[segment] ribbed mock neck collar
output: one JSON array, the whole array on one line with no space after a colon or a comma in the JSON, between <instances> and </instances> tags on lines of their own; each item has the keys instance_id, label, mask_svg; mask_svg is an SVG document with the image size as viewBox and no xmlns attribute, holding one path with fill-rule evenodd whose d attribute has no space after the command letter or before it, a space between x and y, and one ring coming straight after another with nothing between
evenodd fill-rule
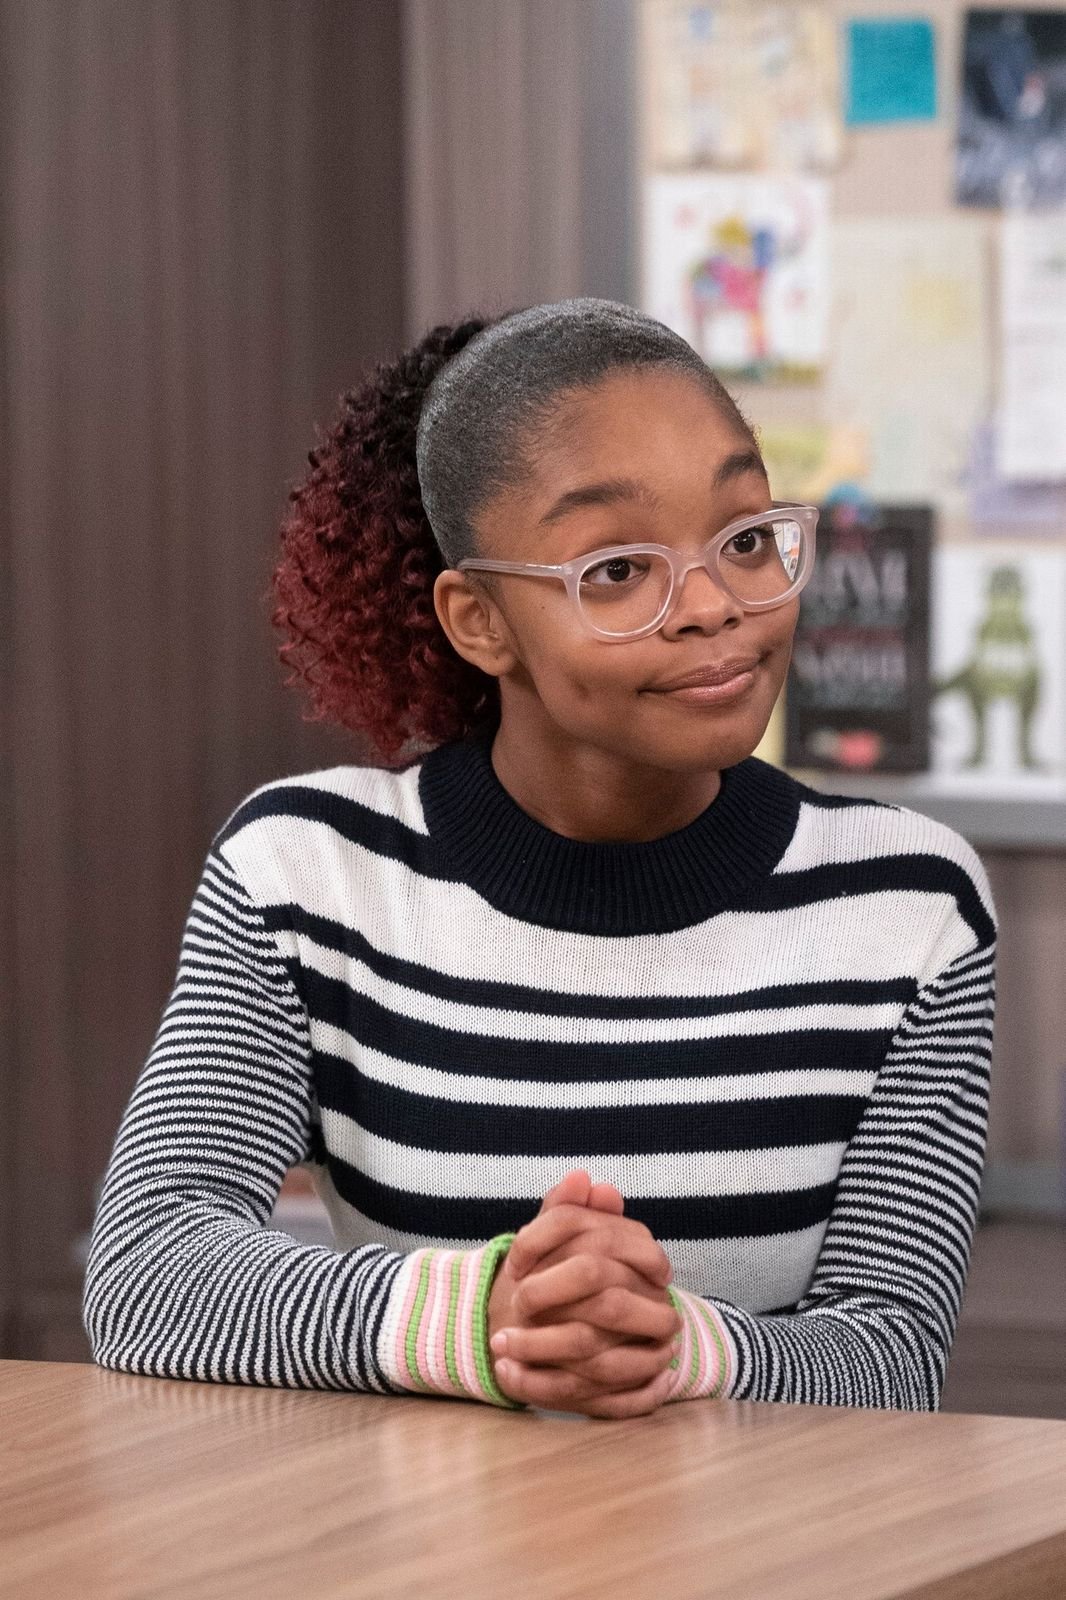
<instances>
[{"instance_id":1,"label":"ribbed mock neck collar","mask_svg":"<svg viewBox=\"0 0 1066 1600\"><path fill-rule=\"evenodd\" d=\"M592 842L575 840L549 829L521 808L500 781L490 760L495 727L434 749L423 758L417 782L428 831L462 879L498 910L520 919L559 930L605 935L664 933L695 924L738 902L776 866L795 831L800 788L787 774L753 756L722 772L719 793L700 815L683 828L649 841Z\"/></svg>"}]
</instances>

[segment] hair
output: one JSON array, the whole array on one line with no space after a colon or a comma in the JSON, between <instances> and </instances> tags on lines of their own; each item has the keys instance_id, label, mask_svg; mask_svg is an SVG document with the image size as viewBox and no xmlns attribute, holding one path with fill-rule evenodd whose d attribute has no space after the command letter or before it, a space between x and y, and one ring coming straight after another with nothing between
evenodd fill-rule
<instances>
[{"instance_id":1,"label":"hair","mask_svg":"<svg viewBox=\"0 0 1066 1600\"><path fill-rule=\"evenodd\" d=\"M479 553L474 518L498 493L521 486L536 468L538 450L574 391L591 388L619 367L667 366L692 376L756 449L755 434L728 391L690 344L666 325L618 301L581 297L435 326L395 360L377 363L359 386L342 395L339 415L307 456L311 471L288 495L289 506L281 527L281 553L273 574L273 624L288 634L278 653L292 684L302 679L311 703L310 721L329 721L364 736L389 765L413 742L429 747L459 739L499 720L499 682L458 655L435 614L432 588L439 572Z\"/></svg>"}]
</instances>

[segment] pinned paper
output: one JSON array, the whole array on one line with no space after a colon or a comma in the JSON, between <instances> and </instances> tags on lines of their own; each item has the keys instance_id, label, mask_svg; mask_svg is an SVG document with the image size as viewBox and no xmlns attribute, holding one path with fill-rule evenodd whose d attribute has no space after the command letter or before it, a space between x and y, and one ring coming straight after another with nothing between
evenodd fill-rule
<instances>
[{"instance_id":1,"label":"pinned paper","mask_svg":"<svg viewBox=\"0 0 1066 1600\"><path fill-rule=\"evenodd\" d=\"M954 213L943 217L839 217L833 227L833 341L824 387L824 415L867 430L870 458L866 487L876 499L931 502L943 518L964 517L967 507L966 469L975 425L986 415L992 397L992 299L988 242L983 217Z\"/></svg>"},{"instance_id":2,"label":"pinned paper","mask_svg":"<svg viewBox=\"0 0 1066 1600\"><path fill-rule=\"evenodd\" d=\"M648 105L651 164L659 169L682 169L693 166L822 171L835 167L842 156L843 140L839 102L838 26L823 0L706 0L700 5L684 0L642 0L650 90Z\"/></svg>"},{"instance_id":3,"label":"pinned paper","mask_svg":"<svg viewBox=\"0 0 1066 1600\"><path fill-rule=\"evenodd\" d=\"M651 175L645 186L644 310L682 335L716 370L754 380L808 380L818 376L828 348L828 182L823 178L754 174L732 175L695 171Z\"/></svg>"},{"instance_id":4,"label":"pinned paper","mask_svg":"<svg viewBox=\"0 0 1066 1600\"><path fill-rule=\"evenodd\" d=\"M934 27L931 21L919 18L852 20L848 27L846 121L852 125L934 119L937 113Z\"/></svg>"},{"instance_id":5,"label":"pinned paper","mask_svg":"<svg viewBox=\"0 0 1066 1600\"><path fill-rule=\"evenodd\" d=\"M1062 86L1066 69L1066 10L1022 9L1012 6L992 9L984 7L968 10L964 23L956 169L956 200L967 205L1040 207L1060 205L1066 197L1066 161L1063 154L1066 118Z\"/></svg>"}]
</instances>

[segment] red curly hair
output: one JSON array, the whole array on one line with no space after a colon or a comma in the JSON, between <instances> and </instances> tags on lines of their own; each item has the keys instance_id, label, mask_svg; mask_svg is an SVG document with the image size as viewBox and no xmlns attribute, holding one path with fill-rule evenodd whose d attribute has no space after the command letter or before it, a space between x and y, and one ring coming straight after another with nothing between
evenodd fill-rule
<instances>
[{"instance_id":1,"label":"red curly hair","mask_svg":"<svg viewBox=\"0 0 1066 1600\"><path fill-rule=\"evenodd\" d=\"M277 652L284 666L293 669L285 684L304 683L312 706L308 721L331 721L367 737L389 766L412 740L430 747L454 740L499 716L499 684L457 654L437 618L431 591L444 562L422 504L416 466L415 439L424 393L442 365L494 319L472 316L454 325L439 324L393 362L378 362L362 385L341 396L341 413L319 445L308 453L311 473L288 494L289 506L280 531L281 554L272 576L273 608L270 621L289 635Z\"/></svg>"}]
</instances>

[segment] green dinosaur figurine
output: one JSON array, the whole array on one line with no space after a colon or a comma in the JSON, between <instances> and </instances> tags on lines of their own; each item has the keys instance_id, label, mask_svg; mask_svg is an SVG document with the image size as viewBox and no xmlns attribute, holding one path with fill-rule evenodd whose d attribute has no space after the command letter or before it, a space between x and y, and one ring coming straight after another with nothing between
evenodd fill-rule
<instances>
[{"instance_id":1,"label":"green dinosaur figurine","mask_svg":"<svg viewBox=\"0 0 1066 1600\"><path fill-rule=\"evenodd\" d=\"M967 697L974 717L974 743L966 767L979 768L986 760L986 715L992 700L1007 698L1018 707L1019 758L1022 768L1038 771L1043 764L1033 755L1031 739L1032 722L1041 694L1041 669L1032 629L1026 616L1022 574L1017 567L1006 565L994 568L989 574L985 612L976 629L971 659L949 678L933 682L933 695L959 691Z\"/></svg>"}]
</instances>

